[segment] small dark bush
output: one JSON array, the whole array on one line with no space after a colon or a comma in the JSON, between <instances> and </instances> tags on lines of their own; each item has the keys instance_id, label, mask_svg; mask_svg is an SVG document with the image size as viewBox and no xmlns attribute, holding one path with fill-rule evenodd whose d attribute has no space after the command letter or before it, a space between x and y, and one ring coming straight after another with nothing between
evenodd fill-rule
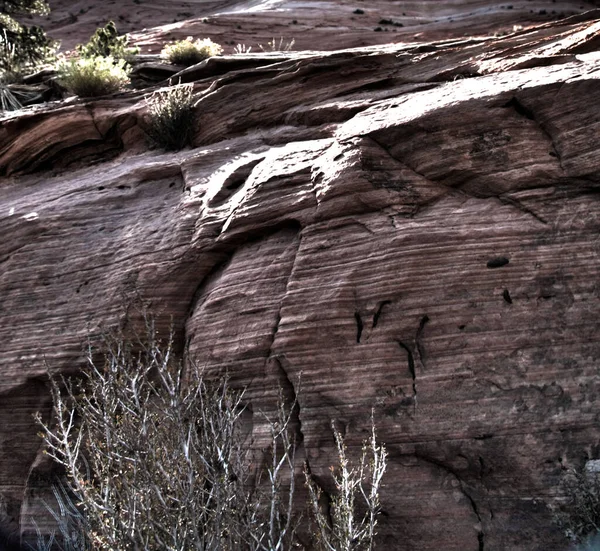
<instances>
[{"instance_id":1,"label":"small dark bush","mask_svg":"<svg viewBox=\"0 0 600 551\"><path fill-rule=\"evenodd\" d=\"M111 57L116 60L124 59L128 56L135 54L139 51L137 48L127 48L128 36L119 36L115 23L111 21L104 27L98 28L90 38L87 44L77 46L77 50L80 56L85 58L104 57Z\"/></svg>"},{"instance_id":2,"label":"small dark bush","mask_svg":"<svg viewBox=\"0 0 600 551\"><path fill-rule=\"evenodd\" d=\"M181 85L153 94L149 101L149 122L147 133L153 145L168 151L177 151L191 144L194 136L195 120L193 105L193 85Z\"/></svg>"},{"instance_id":3,"label":"small dark bush","mask_svg":"<svg viewBox=\"0 0 600 551\"><path fill-rule=\"evenodd\" d=\"M563 531L566 537L577 543L585 543L591 538L600 533L600 473L585 470L581 471L568 471L561 485L566 498L560 509L555 516L555 521Z\"/></svg>"}]
</instances>

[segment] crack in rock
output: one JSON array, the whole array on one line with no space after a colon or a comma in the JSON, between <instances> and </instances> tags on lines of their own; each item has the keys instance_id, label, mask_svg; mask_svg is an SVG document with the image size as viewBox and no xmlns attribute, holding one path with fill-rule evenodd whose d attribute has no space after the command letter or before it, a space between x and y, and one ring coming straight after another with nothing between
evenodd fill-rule
<instances>
[{"instance_id":1,"label":"crack in rock","mask_svg":"<svg viewBox=\"0 0 600 551\"><path fill-rule=\"evenodd\" d=\"M415 344L417 360L420 364L422 370L425 370L425 364L424 366L425 356L425 352L423 344L423 334L425 326L430 320L430 319L426 313L421 319L417 331L415 338Z\"/></svg>"},{"instance_id":2,"label":"crack in rock","mask_svg":"<svg viewBox=\"0 0 600 551\"><path fill-rule=\"evenodd\" d=\"M414 407L416 410L417 400L416 375L414 357L412 352L406 344L399 340L396 340L397 344L407 353L408 368L412 378L412 387L413 393Z\"/></svg>"},{"instance_id":3,"label":"crack in rock","mask_svg":"<svg viewBox=\"0 0 600 551\"><path fill-rule=\"evenodd\" d=\"M359 345L360 343L364 325L362 319L361 315L359 311L355 311L354 317L355 317L357 328L357 332L356 341Z\"/></svg>"}]
</instances>

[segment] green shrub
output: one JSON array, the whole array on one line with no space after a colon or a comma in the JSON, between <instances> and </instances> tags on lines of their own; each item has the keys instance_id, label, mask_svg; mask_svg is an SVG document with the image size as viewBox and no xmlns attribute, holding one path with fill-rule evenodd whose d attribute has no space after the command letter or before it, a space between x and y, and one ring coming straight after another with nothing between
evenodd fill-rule
<instances>
[{"instance_id":1,"label":"green shrub","mask_svg":"<svg viewBox=\"0 0 600 551\"><path fill-rule=\"evenodd\" d=\"M138 53L139 48L127 48L128 36L119 36L115 23L111 21L104 27L98 28L90 38L87 44L77 46L77 50L80 56L85 58L106 57L111 57L116 60L124 59L129 56Z\"/></svg>"},{"instance_id":2,"label":"green shrub","mask_svg":"<svg viewBox=\"0 0 600 551\"><path fill-rule=\"evenodd\" d=\"M149 138L154 145L166 150L177 151L192 143L195 127L195 119L193 105L193 85L179 85L153 94L149 100L149 123L147 131Z\"/></svg>"},{"instance_id":3,"label":"green shrub","mask_svg":"<svg viewBox=\"0 0 600 551\"><path fill-rule=\"evenodd\" d=\"M17 75L34 68L38 65L47 61L55 53L56 45L53 41L49 40L42 29L36 26L26 26L17 21L15 17L22 19L33 14L47 14L49 10L47 3L43 0L4 0L0 12L0 76L6 81L8 75Z\"/></svg>"},{"instance_id":4,"label":"green shrub","mask_svg":"<svg viewBox=\"0 0 600 551\"><path fill-rule=\"evenodd\" d=\"M92 58L80 58L62 62L58 67L59 81L68 91L82 97L98 97L116 92L125 86L129 81L127 74L127 66L123 60L115 60L111 57L96 57Z\"/></svg>"},{"instance_id":5,"label":"green shrub","mask_svg":"<svg viewBox=\"0 0 600 551\"><path fill-rule=\"evenodd\" d=\"M193 41L191 36L185 39L166 46L160 54L171 63L177 65L181 65L190 66L200 62L206 59L220 54L223 50L220 45L207 38L206 39Z\"/></svg>"}]
</instances>

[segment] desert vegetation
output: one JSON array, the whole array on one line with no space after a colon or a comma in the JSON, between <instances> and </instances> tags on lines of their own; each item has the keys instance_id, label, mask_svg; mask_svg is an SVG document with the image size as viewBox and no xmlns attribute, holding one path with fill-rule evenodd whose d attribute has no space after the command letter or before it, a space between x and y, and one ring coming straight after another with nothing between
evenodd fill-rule
<instances>
[{"instance_id":1,"label":"desert vegetation","mask_svg":"<svg viewBox=\"0 0 600 551\"><path fill-rule=\"evenodd\" d=\"M61 61L57 66L59 82L70 92L81 97L98 97L116 92L126 85L129 81L127 74L127 66L124 60L116 60L111 57L99 57L84 57Z\"/></svg>"},{"instance_id":2,"label":"desert vegetation","mask_svg":"<svg viewBox=\"0 0 600 551\"><path fill-rule=\"evenodd\" d=\"M567 538L576 544L581 545L583 549L598 549L598 537L600 533L600 473L592 469L572 469L566 472L561 483L561 489L565 497L555 513L555 521Z\"/></svg>"},{"instance_id":3,"label":"desert vegetation","mask_svg":"<svg viewBox=\"0 0 600 551\"><path fill-rule=\"evenodd\" d=\"M115 93L129 83L128 73L130 69L126 59L137 52L137 49L127 47L128 37L119 35L114 22L110 22L105 26L96 30L87 43L77 47L78 56L70 59L62 59L56 66L60 83L71 93L81 97L95 97Z\"/></svg>"},{"instance_id":4,"label":"desert vegetation","mask_svg":"<svg viewBox=\"0 0 600 551\"><path fill-rule=\"evenodd\" d=\"M21 18L34 14L46 14L49 10L48 4L43 0L4 0L2 4L2 9L0 13L0 78L3 82L16 81L21 77L23 73L35 67L49 58L54 50L54 45L41 28L36 26L27 26L17 21L16 17Z\"/></svg>"},{"instance_id":5,"label":"desert vegetation","mask_svg":"<svg viewBox=\"0 0 600 551\"><path fill-rule=\"evenodd\" d=\"M195 120L195 115L193 107L193 85L177 85L164 90L155 92L148 100L148 111L149 119L147 129L147 133L152 145L170 151L176 151L191 144L194 136Z\"/></svg>"},{"instance_id":6,"label":"desert vegetation","mask_svg":"<svg viewBox=\"0 0 600 551\"><path fill-rule=\"evenodd\" d=\"M208 38L200 40L201 39L194 40L191 36L185 39L165 46L161 53L162 57L171 63L177 65L190 66L222 53L222 47Z\"/></svg>"},{"instance_id":7,"label":"desert vegetation","mask_svg":"<svg viewBox=\"0 0 600 551\"><path fill-rule=\"evenodd\" d=\"M86 44L81 44L77 46L77 51L80 56L84 58L109 57L117 61L127 58L139 52L138 48L128 46L128 37L125 35L119 35L115 23L110 21L103 27L98 28Z\"/></svg>"},{"instance_id":8,"label":"desert vegetation","mask_svg":"<svg viewBox=\"0 0 600 551\"><path fill-rule=\"evenodd\" d=\"M49 549L53 541L72 551L94 549L126 551L139 549L180 551L184 549L273 551L290 549L298 540L297 532L302 512L295 506L296 442L291 413L298 404L279 399L274 416L262 420L269 429L268 447L262 455L252 448L252 436L242 419L247 409L244 390L233 389L226 377L210 379L193 362L184 362L174 354L172 339L162 344L149 322L146 337L129 342L121 335L104 337L102 355L90 348L87 355L88 367L80 380L50 378L55 411L53 421L47 425L37 416L47 446L46 453L64 468L67 481L53 490L59 508L52 513L60 530L49 539L38 533L38 550ZM386 464L386 450L376 442L375 429L364 446L361 460L353 467L341 434L334 428L339 464L333 471L336 492L330 505L331 519L324 513L320 487L305 466L315 548L331 551L374 549L381 483ZM364 501L358 514L357 499Z\"/></svg>"}]
</instances>

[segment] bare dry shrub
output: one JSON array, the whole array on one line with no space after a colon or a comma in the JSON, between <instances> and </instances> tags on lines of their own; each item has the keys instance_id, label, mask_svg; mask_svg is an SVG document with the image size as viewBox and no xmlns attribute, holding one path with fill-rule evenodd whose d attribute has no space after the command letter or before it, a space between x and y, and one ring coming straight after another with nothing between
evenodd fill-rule
<instances>
[{"instance_id":1,"label":"bare dry shrub","mask_svg":"<svg viewBox=\"0 0 600 551\"><path fill-rule=\"evenodd\" d=\"M307 468L305 468L306 481L309 491L309 499L314 527L314 533L318 549L325 551L372 551L375 546L377 519L380 509L380 493L383 475L387 464L387 453L383 445L377 444L374 420L372 418L370 439L363 443L362 454L357 466L351 463L343 438L332 421L332 428L336 444L339 465L337 469L331 468L336 491L329 504L329 515L321 507L321 490ZM362 508L366 511L362 517L357 510L357 498L362 501Z\"/></svg>"},{"instance_id":2,"label":"bare dry shrub","mask_svg":"<svg viewBox=\"0 0 600 551\"><path fill-rule=\"evenodd\" d=\"M51 377L51 389L54 402L54 419L47 425L37 416L47 446L46 453L65 468L67 476L65 490L55 494L60 510L53 515L60 529L57 539L38 534L38 551L48 551L56 540L67 551L188 551L285 551L297 545L296 531L299 519L294 510L296 444L291 419L296 403L286 404L281 394L274 417L265 419L270 435L263 466L256 466L249 451L251 444L242 424L245 392L233 389L226 378L208 380L200 368L190 362L185 363L174 356L172 338L164 344L157 337L152 321L147 321L146 336L130 342L121 335L104 337L102 355L88 348L88 368L78 380ZM370 440L365 442L358 466L351 465L343 439L332 423L340 467L332 470L337 492L330 505L330 517L319 507L320 489L310 473L305 469L314 526L315 548L331 551L374 550L381 482L386 466L386 450L376 442L374 421ZM69 536L74 526L76 534Z\"/></svg>"},{"instance_id":3,"label":"bare dry shrub","mask_svg":"<svg viewBox=\"0 0 600 551\"><path fill-rule=\"evenodd\" d=\"M150 325L147 339L134 347L122 338L106 337L103 362L97 362L91 349L88 353L89 368L81 381L51 379L55 425L45 425L38 416L47 445L47 453L66 469L69 488L80 503L94 549L118 551L240 550L273 550L287 548L295 532L290 500L282 500L282 477L284 469L293 469L294 443L289 431L289 409L280 404L278 418L271 423L271 464L266 470L268 484L250 484L248 458L240 422L244 408L243 393L230 387L226 378L209 382L195 365L186 366L173 356L172 341L162 345Z\"/></svg>"}]
</instances>

